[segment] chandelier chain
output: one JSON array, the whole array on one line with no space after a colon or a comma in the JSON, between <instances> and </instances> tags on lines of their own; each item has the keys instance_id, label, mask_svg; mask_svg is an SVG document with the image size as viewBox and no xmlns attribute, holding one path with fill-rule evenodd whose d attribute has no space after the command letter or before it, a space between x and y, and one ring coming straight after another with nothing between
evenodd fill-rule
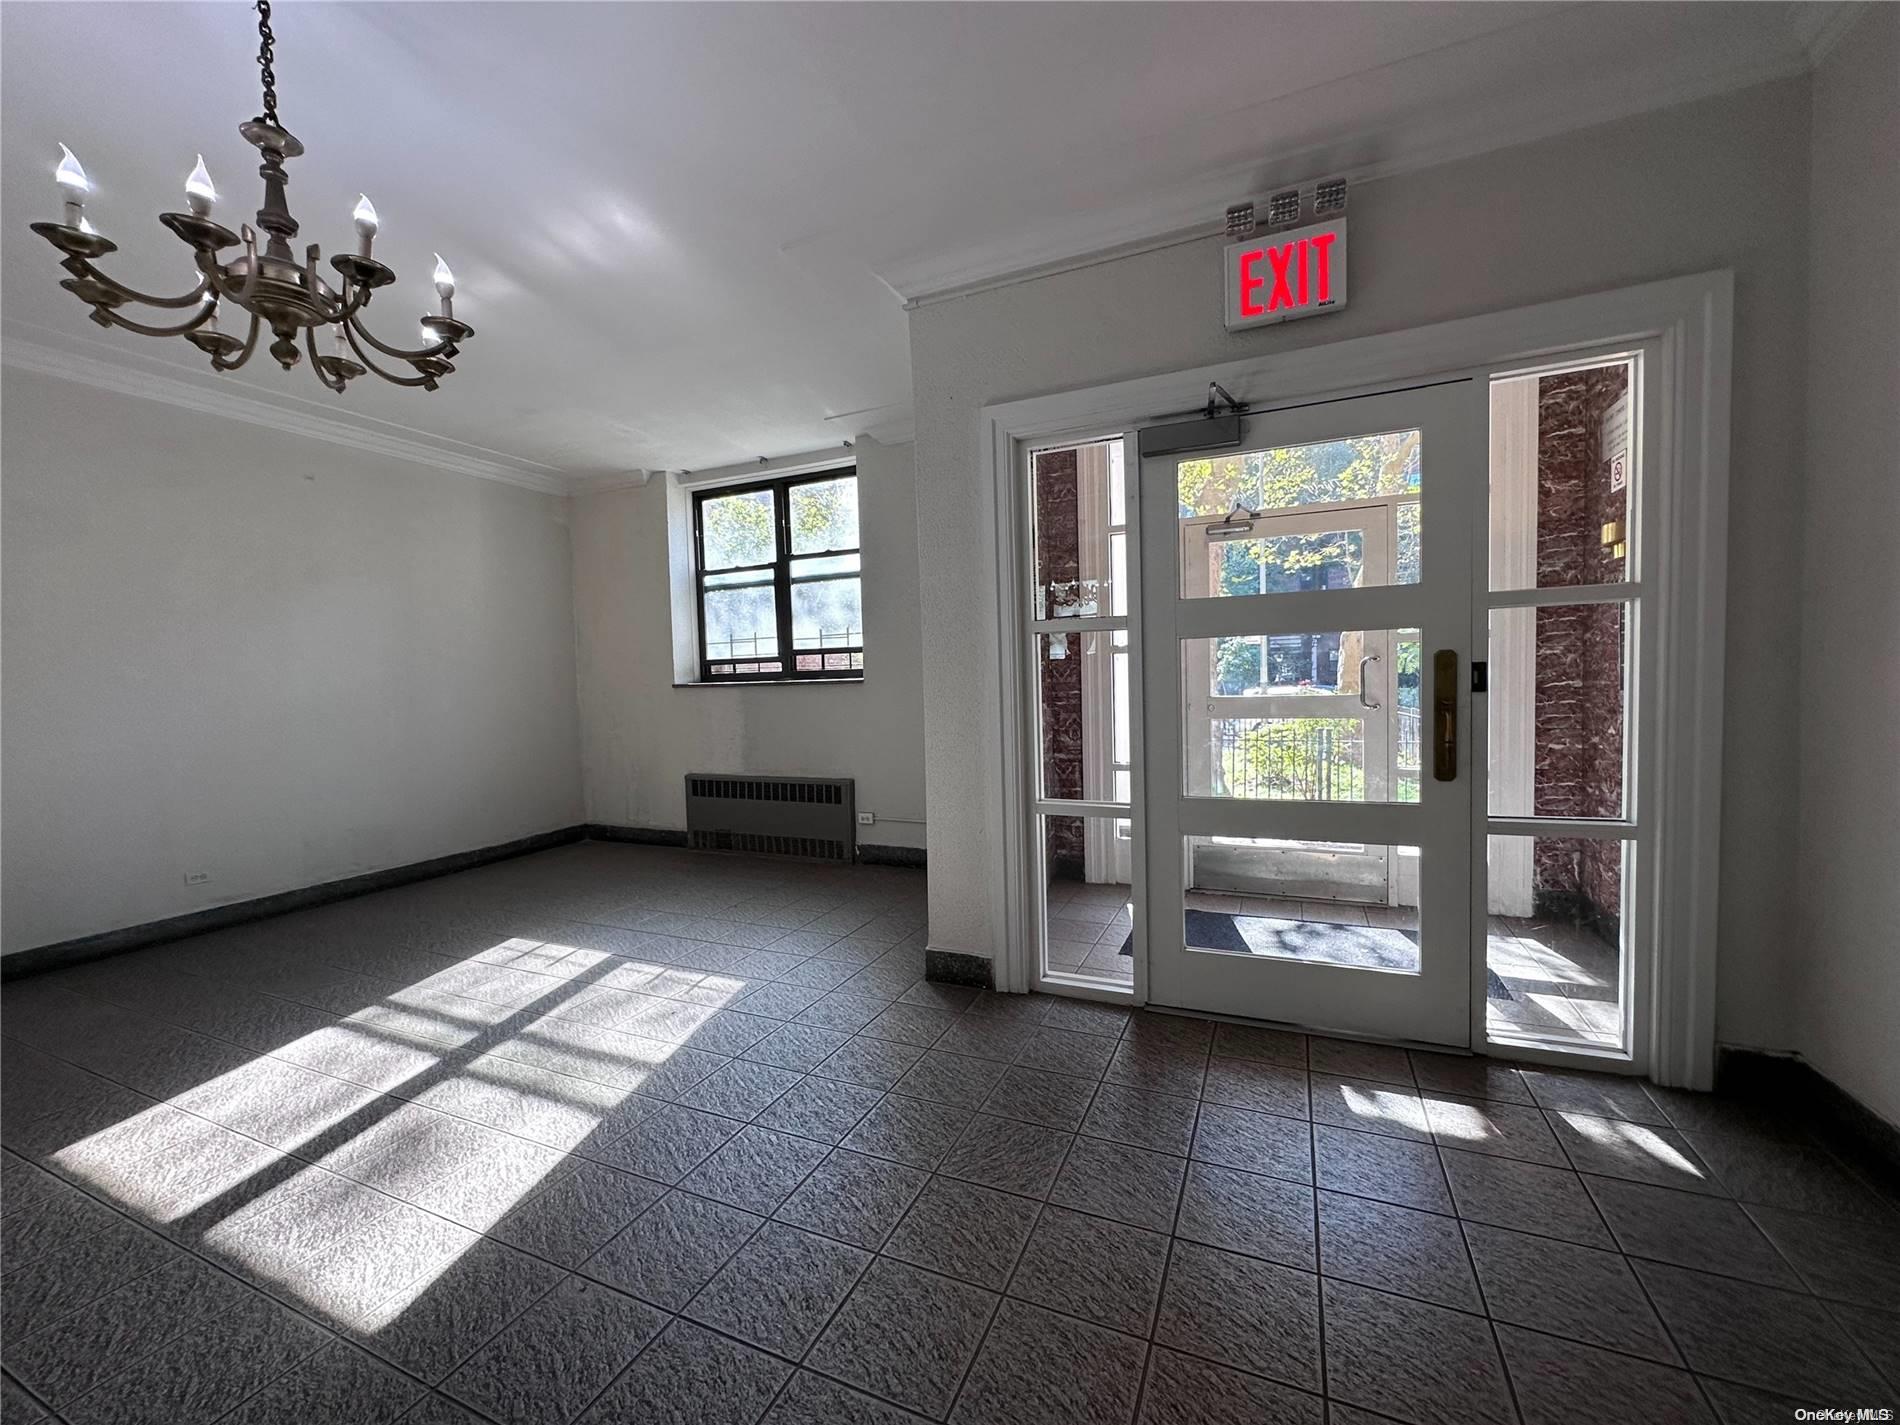
<instances>
[{"instance_id":1,"label":"chandelier chain","mask_svg":"<svg viewBox=\"0 0 1900 1425\"><path fill-rule=\"evenodd\" d=\"M274 34L270 25L271 9L270 0L256 0L255 7L259 15L260 48L257 61L261 69L263 90L263 117L274 125L279 124L273 63L274 57Z\"/></svg>"}]
</instances>

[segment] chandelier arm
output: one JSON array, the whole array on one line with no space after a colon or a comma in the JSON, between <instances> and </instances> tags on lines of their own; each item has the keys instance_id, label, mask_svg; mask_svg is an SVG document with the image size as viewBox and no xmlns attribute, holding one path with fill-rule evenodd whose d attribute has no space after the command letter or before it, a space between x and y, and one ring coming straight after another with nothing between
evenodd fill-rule
<instances>
[{"instance_id":1,"label":"chandelier arm","mask_svg":"<svg viewBox=\"0 0 1900 1425\"><path fill-rule=\"evenodd\" d=\"M147 294L124 284L97 269L92 263L82 260L77 263L77 275L98 281L126 300L158 308L177 309L193 306L201 302L210 286L209 278L201 276L199 283L193 290L179 297L161 297Z\"/></svg>"},{"instance_id":2,"label":"chandelier arm","mask_svg":"<svg viewBox=\"0 0 1900 1425\"><path fill-rule=\"evenodd\" d=\"M436 378L424 376L410 377L401 377L379 368L357 339L360 327L357 322L351 321L343 324L347 341L368 371L393 384L410 387L434 386Z\"/></svg>"},{"instance_id":3,"label":"chandelier arm","mask_svg":"<svg viewBox=\"0 0 1900 1425\"><path fill-rule=\"evenodd\" d=\"M222 371L234 370L244 365L253 353L262 324L259 315L252 313L248 332L243 346L234 359L228 361L214 354L212 358L212 365L215 370Z\"/></svg>"},{"instance_id":4,"label":"chandelier arm","mask_svg":"<svg viewBox=\"0 0 1900 1425\"><path fill-rule=\"evenodd\" d=\"M407 361L445 355L454 343L450 341L443 341L427 347L415 350L403 350L381 342L359 321L353 317L345 324L355 330L374 348L385 355Z\"/></svg>"},{"instance_id":5,"label":"chandelier arm","mask_svg":"<svg viewBox=\"0 0 1900 1425\"><path fill-rule=\"evenodd\" d=\"M325 373L323 363L318 351L315 333L316 329L315 324L304 328L306 349L312 369L326 388L341 395L345 390L348 383L340 378L333 382Z\"/></svg>"},{"instance_id":6,"label":"chandelier arm","mask_svg":"<svg viewBox=\"0 0 1900 1425\"><path fill-rule=\"evenodd\" d=\"M215 311L215 303L206 303L197 316L181 324L168 327L156 327L128 320L111 309L104 309L104 315L112 324L139 334L157 337L181 336L195 330L210 320Z\"/></svg>"},{"instance_id":7,"label":"chandelier arm","mask_svg":"<svg viewBox=\"0 0 1900 1425\"><path fill-rule=\"evenodd\" d=\"M214 258L201 254L200 260L208 276L221 297L228 298L245 310L250 310L260 273L255 231L248 223L241 226L241 236L245 247L246 269L244 280L239 284L231 284L223 269L217 266Z\"/></svg>"},{"instance_id":8,"label":"chandelier arm","mask_svg":"<svg viewBox=\"0 0 1900 1425\"><path fill-rule=\"evenodd\" d=\"M335 316L330 320L334 323L348 323L368 302L370 293L369 289L347 282L339 299L340 304Z\"/></svg>"}]
</instances>

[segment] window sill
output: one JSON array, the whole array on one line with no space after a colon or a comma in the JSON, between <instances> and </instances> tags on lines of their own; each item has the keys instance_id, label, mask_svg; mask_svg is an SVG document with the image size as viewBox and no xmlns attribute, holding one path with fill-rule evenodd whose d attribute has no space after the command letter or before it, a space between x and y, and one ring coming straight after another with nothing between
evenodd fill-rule
<instances>
[{"instance_id":1,"label":"window sill","mask_svg":"<svg viewBox=\"0 0 1900 1425\"><path fill-rule=\"evenodd\" d=\"M816 687L863 684L865 680L862 675L850 677L817 678L773 678L676 681L671 685L676 689L707 689L725 687L755 688L760 687Z\"/></svg>"}]
</instances>

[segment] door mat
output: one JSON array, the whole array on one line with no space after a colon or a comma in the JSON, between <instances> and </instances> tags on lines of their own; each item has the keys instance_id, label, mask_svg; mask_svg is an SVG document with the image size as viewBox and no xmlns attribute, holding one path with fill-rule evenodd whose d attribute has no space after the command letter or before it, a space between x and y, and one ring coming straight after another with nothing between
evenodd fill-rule
<instances>
[{"instance_id":1,"label":"door mat","mask_svg":"<svg viewBox=\"0 0 1900 1425\"><path fill-rule=\"evenodd\" d=\"M1417 971L1420 959L1417 932L1392 929L1187 910L1185 916L1187 944L1199 949L1376 968ZM1121 954L1132 956L1132 930L1121 948Z\"/></svg>"}]
</instances>

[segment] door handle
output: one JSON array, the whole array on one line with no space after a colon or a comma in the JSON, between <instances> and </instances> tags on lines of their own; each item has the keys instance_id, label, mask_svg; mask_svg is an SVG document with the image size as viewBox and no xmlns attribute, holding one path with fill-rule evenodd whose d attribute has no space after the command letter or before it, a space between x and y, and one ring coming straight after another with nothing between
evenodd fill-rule
<instances>
[{"instance_id":1,"label":"door handle","mask_svg":"<svg viewBox=\"0 0 1900 1425\"><path fill-rule=\"evenodd\" d=\"M1457 777L1457 656L1454 650L1440 648L1434 655L1433 698L1434 780L1451 781Z\"/></svg>"},{"instance_id":2,"label":"door handle","mask_svg":"<svg viewBox=\"0 0 1900 1425\"><path fill-rule=\"evenodd\" d=\"M1364 656L1359 661L1359 679L1360 683L1359 700L1362 706L1370 710L1377 710L1383 705L1379 702L1367 699L1367 688L1366 675L1368 663L1379 661L1379 655L1375 652Z\"/></svg>"}]
</instances>

